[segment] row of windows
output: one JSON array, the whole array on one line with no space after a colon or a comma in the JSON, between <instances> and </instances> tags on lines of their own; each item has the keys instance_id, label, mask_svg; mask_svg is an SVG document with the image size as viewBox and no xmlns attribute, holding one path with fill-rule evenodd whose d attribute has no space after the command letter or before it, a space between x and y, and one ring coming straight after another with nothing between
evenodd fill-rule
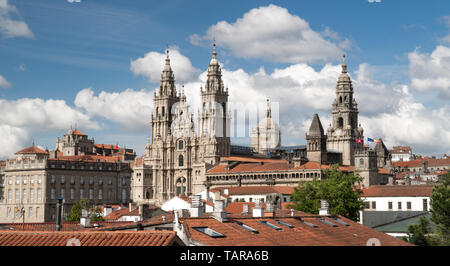
<instances>
[{"instance_id":1,"label":"row of windows","mask_svg":"<svg viewBox=\"0 0 450 266\"><path fill-rule=\"evenodd\" d=\"M28 207L28 211L27 212L24 208L24 215L27 217L32 218L34 214L37 218L39 215L40 206L35 208L35 212L33 215L33 207ZM21 210L15 209L8 207L7 210L7 214L6 214L8 218L12 218L13 214L14 215L17 217L21 214Z\"/></svg>"},{"instance_id":2,"label":"row of windows","mask_svg":"<svg viewBox=\"0 0 450 266\"><path fill-rule=\"evenodd\" d=\"M307 172L309 173L302 173L282 174L275 174L255 175L242 175L241 178L244 179L260 179L275 178L279 179L286 178L318 178L320 177L320 173L316 172L311 173ZM233 180L238 178L238 176L211 176L207 178L210 180Z\"/></svg>"},{"instance_id":3,"label":"row of windows","mask_svg":"<svg viewBox=\"0 0 450 266\"><path fill-rule=\"evenodd\" d=\"M79 193L79 199L86 198L86 196L89 198L87 199L93 200L94 198L94 189L90 189L87 191L88 193L87 195L85 194L85 190L80 188ZM70 189L69 199L74 201L75 197L75 189ZM103 190L99 188L97 195L96 195L98 200L102 200L103 198ZM50 191L50 199L55 199L56 197L56 191L53 187ZM59 197L67 198L66 191L65 189L62 189L58 192L60 192L58 196ZM111 200L113 199L113 194L112 189L108 190L108 194L106 199Z\"/></svg>"},{"instance_id":4,"label":"row of windows","mask_svg":"<svg viewBox=\"0 0 450 266\"><path fill-rule=\"evenodd\" d=\"M377 208L376 203L376 201L371 201L373 202L365 202L365 209L371 209L375 210ZM427 199L423 199L423 210L426 211L428 210L428 201ZM411 210L412 208L412 203L410 202L406 202L406 208L407 210ZM403 204L402 202L397 202L397 208L398 210L402 210ZM393 210L393 202L388 202L388 210Z\"/></svg>"},{"instance_id":5,"label":"row of windows","mask_svg":"<svg viewBox=\"0 0 450 266\"><path fill-rule=\"evenodd\" d=\"M55 185L57 177L53 175L51 175L50 178L50 183ZM66 183L66 179L65 176L60 176L59 180L60 184L64 184ZM94 177L92 176L86 180L90 185L94 184ZM75 184L76 180L75 176L71 176L70 179L70 184ZM85 178L82 176L80 176L79 181L80 184L85 184ZM110 185L113 183L112 178L113 177L109 177L107 180L108 185ZM98 178L98 183L99 185L103 185L103 178ZM124 177L122 180L122 184L124 185L126 184L126 180Z\"/></svg>"},{"instance_id":6,"label":"row of windows","mask_svg":"<svg viewBox=\"0 0 450 266\"><path fill-rule=\"evenodd\" d=\"M86 168L84 165L80 165L79 168L79 169L86 169L84 168L91 170L106 170L110 171L115 170L115 167L111 167L111 166L103 168L102 165L96 165L94 168L94 165L88 165L90 166ZM52 164L51 163L50 168L60 168L65 169L66 167L66 165L64 164L58 165ZM77 165L70 165L72 166L66 168L70 169L78 169L78 167L75 166Z\"/></svg>"},{"instance_id":7,"label":"row of windows","mask_svg":"<svg viewBox=\"0 0 450 266\"><path fill-rule=\"evenodd\" d=\"M35 201L35 189L23 189L22 192L22 198L25 202L29 197L31 203L34 199ZM20 191L19 189L15 189L14 201L17 202L19 202L21 198ZM42 199L42 191L39 187L36 191L37 195L36 199L37 201L41 201ZM8 191L8 201L11 202L13 201L13 191L14 190L10 189Z\"/></svg>"},{"instance_id":8,"label":"row of windows","mask_svg":"<svg viewBox=\"0 0 450 266\"><path fill-rule=\"evenodd\" d=\"M7 177L8 181L8 184L12 186L13 182L18 185L22 183L25 184L35 184L35 181L37 184L41 184L42 182L42 176L40 175L32 175L28 176L9 176Z\"/></svg>"}]
</instances>

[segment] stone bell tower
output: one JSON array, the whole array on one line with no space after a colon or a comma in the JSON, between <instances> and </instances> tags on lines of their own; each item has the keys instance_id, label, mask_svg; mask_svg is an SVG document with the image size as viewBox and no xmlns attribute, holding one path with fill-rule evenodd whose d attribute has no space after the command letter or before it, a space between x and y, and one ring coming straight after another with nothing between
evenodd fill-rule
<instances>
[{"instance_id":1,"label":"stone bell tower","mask_svg":"<svg viewBox=\"0 0 450 266\"><path fill-rule=\"evenodd\" d=\"M199 115L199 132L198 132L200 139L200 156L206 163L213 164L217 163L220 159L221 156L229 156L230 152L230 141L228 107L228 88L225 88L222 79L221 68L217 59L216 47L213 43L213 49L212 58L208 67L207 81L206 82L204 88L200 87L202 105Z\"/></svg>"},{"instance_id":2,"label":"stone bell tower","mask_svg":"<svg viewBox=\"0 0 450 266\"><path fill-rule=\"evenodd\" d=\"M363 130L360 125L358 128L358 111L357 104L353 96L353 87L351 79L347 72L347 67L344 54L343 58L342 71L338 79L336 89L336 97L332 105L332 125L328 128L327 135L327 150L329 151L342 153L342 165L354 165L354 159L355 151L363 150ZM361 140L361 143L357 143L357 139Z\"/></svg>"}]
</instances>

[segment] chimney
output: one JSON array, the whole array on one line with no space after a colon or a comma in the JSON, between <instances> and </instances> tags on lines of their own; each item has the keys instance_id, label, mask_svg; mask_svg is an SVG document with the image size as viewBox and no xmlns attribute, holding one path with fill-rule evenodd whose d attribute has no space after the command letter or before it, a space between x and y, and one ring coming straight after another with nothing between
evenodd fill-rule
<instances>
[{"instance_id":1,"label":"chimney","mask_svg":"<svg viewBox=\"0 0 450 266\"><path fill-rule=\"evenodd\" d=\"M253 217L264 217L264 208L262 206L261 199L256 199L255 201L255 205L253 209Z\"/></svg>"},{"instance_id":2,"label":"chimney","mask_svg":"<svg viewBox=\"0 0 450 266\"><path fill-rule=\"evenodd\" d=\"M82 215L80 219L80 225L86 228L91 226L90 223L91 222L90 219L88 211L85 209L82 210Z\"/></svg>"},{"instance_id":3,"label":"chimney","mask_svg":"<svg viewBox=\"0 0 450 266\"><path fill-rule=\"evenodd\" d=\"M294 209L290 209L290 214L291 216L295 216L295 210Z\"/></svg>"},{"instance_id":4,"label":"chimney","mask_svg":"<svg viewBox=\"0 0 450 266\"><path fill-rule=\"evenodd\" d=\"M58 199L57 197L56 210L56 231L60 231L62 227L61 221L62 215L62 211L63 199L64 198L60 197Z\"/></svg>"},{"instance_id":5,"label":"chimney","mask_svg":"<svg viewBox=\"0 0 450 266\"><path fill-rule=\"evenodd\" d=\"M274 205L272 202L267 202L266 205L266 209L264 213L264 216L269 217L273 217L274 215L275 210Z\"/></svg>"},{"instance_id":6,"label":"chimney","mask_svg":"<svg viewBox=\"0 0 450 266\"><path fill-rule=\"evenodd\" d=\"M138 212L139 214L140 220L143 220L144 218L144 206L145 205L141 204L137 207L139 208Z\"/></svg>"},{"instance_id":7,"label":"chimney","mask_svg":"<svg viewBox=\"0 0 450 266\"><path fill-rule=\"evenodd\" d=\"M186 209L179 209L178 212L180 218L188 217L189 215L189 211Z\"/></svg>"},{"instance_id":8,"label":"chimney","mask_svg":"<svg viewBox=\"0 0 450 266\"><path fill-rule=\"evenodd\" d=\"M241 213L246 214L250 214L250 207L249 209L250 205L248 204L243 204L243 212Z\"/></svg>"},{"instance_id":9,"label":"chimney","mask_svg":"<svg viewBox=\"0 0 450 266\"><path fill-rule=\"evenodd\" d=\"M108 214L112 213L112 207L110 206L105 206L104 209L103 216L107 216Z\"/></svg>"},{"instance_id":10,"label":"chimney","mask_svg":"<svg viewBox=\"0 0 450 266\"><path fill-rule=\"evenodd\" d=\"M330 215L329 208L329 204L327 200L321 200L321 208L319 208L319 215L324 216L326 216Z\"/></svg>"},{"instance_id":11,"label":"chimney","mask_svg":"<svg viewBox=\"0 0 450 266\"><path fill-rule=\"evenodd\" d=\"M133 203L130 202L129 205L129 212L133 211L134 207L133 209Z\"/></svg>"},{"instance_id":12,"label":"chimney","mask_svg":"<svg viewBox=\"0 0 450 266\"><path fill-rule=\"evenodd\" d=\"M214 208L213 215L212 217L221 222L226 221L228 220L226 216L226 213L224 209L224 200L215 200L214 203Z\"/></svg>"},{"instance_id":13,"label":"chimney","mask_svg":"<svg viewBox=\"0 0 450 266\"><path fill-rule=\"evenodd\" d=\"M201 203L201 196L199 195L193 195L191 196L190 197L191 201L190 216L193 217L200 217L203 215L203 211Z\"/></svg>"}]
</instances>

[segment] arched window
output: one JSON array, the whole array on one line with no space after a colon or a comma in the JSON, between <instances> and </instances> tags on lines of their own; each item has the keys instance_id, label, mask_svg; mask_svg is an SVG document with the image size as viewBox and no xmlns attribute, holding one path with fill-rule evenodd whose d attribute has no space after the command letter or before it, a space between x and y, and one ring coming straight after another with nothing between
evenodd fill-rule
<instances>
[{"instance_id":1,"label":"arched window","mask_svg":"<svg viewBox=\"0 0 450 266\"><path fill-rule=\"evenodd\" d=\"M184 166L184 159L183 155L179 155L179 166Z\"/></svg>"},{"instance_id":2,"label":"arched window","mask_svg":"<svg viewBox=\"0 0 450 266\"><path fill-rule=\"evenodd\" d=\"M182 150L184 145L183 139L182 141L181 139L178 143L178 149Z\"/></svg>"},{"instance_id":3,"label":"arched window","mask_svg":"<svg viewBox=\"0 0 450 266\"><path fill-rule=\"evenodd\" d=\"M341 128L343 127L343 118L341 117L339 117L337 121L338 123L338 127Z\"/></svg>"},{"instance_id":4,"label":"arched window","mask_svg":"<svg viewBox=\"0 0 450 266\"><path fill-rule=\"evenodd\" d=\"M186 179L184 178L179 178L178 180L177 178L176 187L176 196L181 195L186 193Z\"/></svg>"},{"instance_id":5,"label":"arched window","mask_svg":"<svg viewBox=\"0 0 450 266\"><path fill-rule=\"evenodd\" d=\"M360 166L363 166L364 164L364 160L362 157L360 160Z\"/></svg>"},{"instance_id":6,"label":"arched window","mask_svg":"<svg viewBox=\"0 0 450 266\"><path fill-rule=\"evenodd\" d=\"M342 104L342 96L340 96L339 99L339 103Z\"/></svg>"},{"instance_id":7,"label":"arched window","mask_svg":"<svg viewBox=\"0 0 450 266\"><path fill-rule=\"evenodd\" d=\"M162 114L164 117L165 113L165 107L163 105L162 110Z\"/></svg>"}]
</instances>

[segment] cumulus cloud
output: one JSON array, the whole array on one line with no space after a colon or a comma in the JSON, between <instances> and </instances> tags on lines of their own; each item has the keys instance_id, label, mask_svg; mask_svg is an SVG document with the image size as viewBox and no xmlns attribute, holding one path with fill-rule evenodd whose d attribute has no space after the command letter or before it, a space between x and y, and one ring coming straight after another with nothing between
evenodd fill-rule
<instances>
[{"instance_id":1,"label":"cumulus cloud","mask_svg":"<svg viewBox=\"0 0 450 266\"><path fill-rule=\"evenodd\" d=\"M0 124L0 135L2 136L0 139L0 144L2 148L0 151L0 159L5 159L11 157L14 153L18 151L18 147L24 147L30 139L30 132L24 128L16 127L10 125Z\"/></svg>"},{"instance_id":2,"label":"cumulus cloud","mask_svg":"<svg viewBox=\"0 0 450 266\"><path fill-rule=\"evenodd\" d=\"M130 66L130 70L136 75L141 75L147 78L151 82L160 82L161 72L164 66L165 62L166 55L162 53L152 51L139 58L131 62ZM180 53L176 47L171 47L169 51L169 56L171 60L171 67L174 72L175 78L178 82L187 82L197 77L197 76L200 71L198 69L194 68L190 60L185 56Z\"/></svg>"},{"instance_id":3,"label":"cumulus cloud","mask_svg":"<svg viewBox=\"0 0 450 266\"><path fill-rule=\"evenodd\" d=\"M11 86L11 83L6 80L7 79L3 77L5 76L0 75L0 87L7 88Z\"/></svg>"},{"instance_id":4,"label":"cumulus cloud","mask_svg":"<svg viewBox=\"0 0 450 266\"><path fill-rule=\"evenodd\" d=\"M444 97L450 100L450 47L440 45L435 48L431 54L425 53L420 53L417 49L409 54L408 53L411 83L412 88L420 92L431 91L439 91L441 97Z\"/></svg>"},{"instance_id":5,"label":"cumulus cloud","mask_svg":"<svg viewBox=\"0 0 450 266\"><path fill-rule=\"evenodd\" d=\"M17 9L14 5L10 5L7 0L0 0L0 31L4 36L12 38L13 37L17 37L34 38L34 35L25 22L19 19L13 18L19 16L19 13Z\"/></svg>"},{"instance_id":6,"label":"cumulus cloud","mask_svg":"<svg viewBox=\"0 0 450 266\"><path fill-rule=\"evenodd\" d=\"M2 134L2 138L5 142L0 151L0 158L6 158L12 155L19 148L30 144L30 137L33 133L40 132L47 132L53 130L61 130L66 129L71 125L75 124L79 125L81 129L98 129L99 127L97 123L91 120L89 116L67 105L65 101L61 100L45 100L37 98L34 99L26 98L11 101L10 100L0 99L0 126L0 134Z\"/></svg>"},{"instance_id":7,"label":"cumulus cloud","mask_svg":"<svg viewBox=\"0 0 450 266\"><path fill-rule=\"evenodd\" d=\"M365 130L365 136L382 137L384 142L389 146L398 145L408 145L413 146L414 152L421 153L439 155L450 153L450 106L446 105L442 107L434 108L427 108L411 95L401 99L395 111L391 113L385 112L373 117L359 116Z\"/></svg>"},{"instance_id":8,"label":"cumulus cloud","mask_svg":"<svg viewBox=\"0 0 450 266\"><path fill-rule=\"evenodd\" d=\"M153 93L144 89L137 91L130 89L120 92L109 92L101 91L97 96L91 88L85 88L76 94L75 104L78 108L82 108L90 115L104 118L117 123L125 127L129 130L134 131L144 130L149 128L150 115L153 107Z\"/></svg>"},{"instance_id":9,"label":"cumulus cloud","mask_svg":"<svg viewBox=\"0 0 450 266\"><path fill-rule=\"evenodd\" d=\"M233 23L222 21L208 28L204 36L200 36L196 34L190 36L191 44L198 45L207 40L210 41L215 39L217 44L230 50L235 56L248 59L255 58L262 58L269 61L289 63L311 62L329 60L334 60L342 54L344 49L348 49L350 45L350 41L346 39L341 40L337 33L333 32L327 27L323 33L313 31L307 21L295 15L290 14L287 9L271 4L270 5L252 9Z\"/></svg>"}]
</instances>

